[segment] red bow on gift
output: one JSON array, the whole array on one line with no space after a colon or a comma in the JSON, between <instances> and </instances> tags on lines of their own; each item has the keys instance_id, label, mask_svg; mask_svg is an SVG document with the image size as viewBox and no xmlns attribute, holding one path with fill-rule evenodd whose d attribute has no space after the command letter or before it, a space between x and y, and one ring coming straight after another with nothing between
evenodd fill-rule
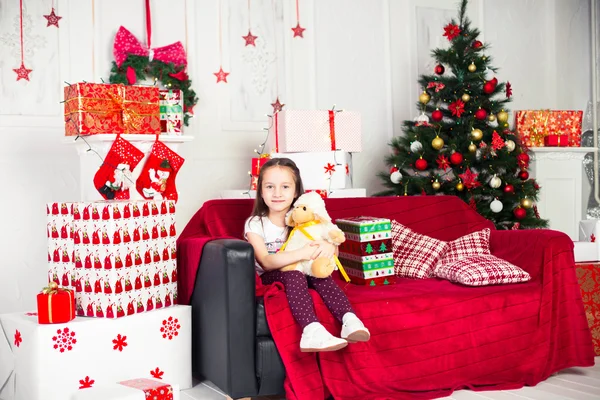
<instances>
[{"instance_id":1,"label":"red bow on gift","mask_svg":"<svg viewBox=\"0 0 600 400\"><path fill-rule=\"evenodd\" d=\"M428 87L427 85L428 90L430 88L435 88L435 92L439 92L439 91L444 89L445 87L445 85L443 83L439 82L429 82Z\"/></svg>"},{"instance_id":2,"label":"red bow on gift","mask_svg":"<svg viewBox=\"0 0 600 400\"><path fill-rule=\"evenodd\" d=\"M187 60L185 50L181 42L179 41L169 45L152 49L144 48L136 37L127 29L121 26L116 34L113 49L113 53L115 58L116 64L120 67L126 59L128 55L146 56L166 63L172 63L178 66L187 65Z\"/></svg>"}]
</instances>

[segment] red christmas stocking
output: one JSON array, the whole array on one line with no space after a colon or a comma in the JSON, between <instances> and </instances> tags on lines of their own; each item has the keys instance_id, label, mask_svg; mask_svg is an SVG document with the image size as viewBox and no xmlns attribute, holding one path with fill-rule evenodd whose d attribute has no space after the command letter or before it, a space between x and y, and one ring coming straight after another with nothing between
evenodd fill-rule
<instances>
[{"instance_id":1,"label":"red christmas stocking","mask_svg":"<svg viewBox=\"0 0 600 400\"><path fill-rule=\"evenodd\" d=\"M129 188L134 186L134 182L132 172L137 165L144 156L144 153L128 141L122 138L118 135L105 158L104 162L94 176L94 185L102 196L106 199L129 199Z\"/></svg>"},{"instance_id":2,"label":"red christmas stocking","mask_svg":"<svg viewBox=\"0 0 600 400\"><path fill-rule=\"evenodd\" d=\"M154 199L158 200L163 199L173 200L177 201L178 196L175 184L175 180L177 173L184 162L183 158L169 148L163 143L158 140L154 144L148 159L141 172L136 184L138 192L146 199Z\"/></svg>"}]
</instances>

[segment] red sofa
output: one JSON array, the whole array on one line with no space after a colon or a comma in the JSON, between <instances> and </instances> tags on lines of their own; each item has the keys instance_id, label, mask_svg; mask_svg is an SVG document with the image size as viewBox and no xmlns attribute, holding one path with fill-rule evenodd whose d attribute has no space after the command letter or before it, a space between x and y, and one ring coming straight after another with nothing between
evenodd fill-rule
<instances>
[{"instance_id":1,"label":"red sofa","mask_svg":"<svg viewBox=\"0 0 600 400\"><path fill-rule=\"evenodd\" d=\"M326 205L332 218L365 215L394 219L418 232L447 241L486 227L491 227L490 246L492 253L528 271L532 278L530 282L503 286L467 287L437 279L412 280L400 278L395 285L372 287L338 282L373 335L370 342L350 345L342 351L316 354L299 352L300 327L293 321L283 289L279 286L263 287L258 280L255 286L252 247L242 240L243 222L251 212L252 200L214 200L206 202L186 226L178 241L179 302L192 304L194 373L212 381L232 398L284 393L288 399L323 399L331 394L336 400L362 399L433 398L446 395L457 389L496 390L537 384L555 372L572 366L590 366L594 364L594 352L574 268L573 243L564 233L547 230L500 231L457 198L448 196L346 199L326 199ZM318 317L332 333L339 334L340 327L316 293L312 293ZM285 366L285 388L281 382L284 377L280 359Z\"/></svg>"}]
</instances>

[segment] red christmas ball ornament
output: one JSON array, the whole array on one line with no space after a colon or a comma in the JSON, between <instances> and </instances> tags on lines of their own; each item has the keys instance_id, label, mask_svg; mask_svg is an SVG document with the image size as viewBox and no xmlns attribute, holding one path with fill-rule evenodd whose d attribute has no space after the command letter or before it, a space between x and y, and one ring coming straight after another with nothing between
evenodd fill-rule
<instances>
[{"instance_id":1,"label":"red christmas ball ornament","mask_svg":"<svg viewBox=\"0 0 600 400\"><path fill-rule=\"evenodd\" d=\"M483 86L483 90L485 94L492 94L496 87L496 85L491 82L493 81L487 81Z\"/></svg>"},{"instance_id":2,"label":"red christmas ball ornament","mask_svg":"<svg viewBox=\"0 0 600 400\"><path fill-rule=\"evenodd\" d=\"M523 208L519 206L520 207L515 208L513 212L515 217L520 220L526 217L526 210Z\"/></svg>"},{"instance_id":3,"label":"red christmas ball ornament","mask_svg":"<svg viewBox=\"0 0 600 400\"><path fill-rule=\"evenodd\" d=\"M416 169L422 171L427 169L428 165L427 161L422 158L418 158L420 159L416 160L415 165Z\"/></svg>"},{"instance_id":4,"label":"red christmas ball ornament","mask_svg":"<svg viewBox=\"0 0 600 400\"><path fill-rule=\"evenodd\" d=\"M432 112L432 120L436 122L438 122L442 120L443 118L443 112L438 109L436 109L436 110Z\"/></svg>"},{"instance_id":5,"label":"red christmas ball ornament","mask_svg":"<svg viewBox=\"0 0 600 400\"><path fill-rule=\"evenodd\" d=\"M479 108L475 113L475 118L479 119L480 120L484 120L487 118L487 114L486 110Z\"/></svg>"},{"instance_id":6,"label":"red christmas ball ornament","mask_svg":"<svg viewBox=\"0 0 600 400\"><path fill-rule=\"evenodd\" d=\"M518 176L520 179L524 181L528 179L529 177L529 173L527 171L523 170L524 171L519 172Z\"/></svg>"},{"instance_id":7,"label":"red christmas ball ornament","mask_svg":"<svg viewBox=\"0 0 600 400\"><path fill-rule=\"evenodd\" d=\"M472 48L477 49L482 47L483 45L481 41L477 40L475 40L472 44Z\"/></svg>"},{"instance_id":8,"label":"red christmas ball ornament","mask_svg":"<svg viewBox=\"0 0 600 400\"><path fill-rule=\"evenodd\" d=\"M450 157L450 162L454 165L459 165L463 162L464 158L462 154L458 152L454 152Z\"/></svg>"},{"instance_id":9,"label":"red christmas ball ornament","mask_svg":"<svg viewBox=\"0 0 600 400\"><path fill-rule=\"evenodd\" d=\"M439 64L435 66L434 72L439 75L440 75L444 74L445 70L445 67L443 65Z\"/></svg>"},{"instance_id":10,"label":"red christmas ball ornament","mask_svg":"<svg viewBox=\"0 0 600 400\"><path fill-rule=\"evenodd\" d=\"M503 189L504 193L509 194L513 194L515 189L514 190L514 186L510 184L507 184Z\"/></svg>"}]
</instances>

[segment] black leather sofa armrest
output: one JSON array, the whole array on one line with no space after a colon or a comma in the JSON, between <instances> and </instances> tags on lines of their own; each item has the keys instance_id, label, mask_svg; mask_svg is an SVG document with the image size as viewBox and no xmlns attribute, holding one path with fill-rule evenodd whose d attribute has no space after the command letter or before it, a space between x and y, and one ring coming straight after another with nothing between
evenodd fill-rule
<instances>
[{"instance_id":1,"label":"black leather sofa armrest","mask_svg":"<svg viewBox=\"0 0 600 400\"><path fill-rule=\"evenodd\" d=\"M256 327L255 275L253 247L246 242L234 239L221 239L208 242L204 246L197 274L191 302L192 308L192 360L194 376L207 378L232 398L257 396L258 392L255 365Z\"/></svg>"}]
</instances>

